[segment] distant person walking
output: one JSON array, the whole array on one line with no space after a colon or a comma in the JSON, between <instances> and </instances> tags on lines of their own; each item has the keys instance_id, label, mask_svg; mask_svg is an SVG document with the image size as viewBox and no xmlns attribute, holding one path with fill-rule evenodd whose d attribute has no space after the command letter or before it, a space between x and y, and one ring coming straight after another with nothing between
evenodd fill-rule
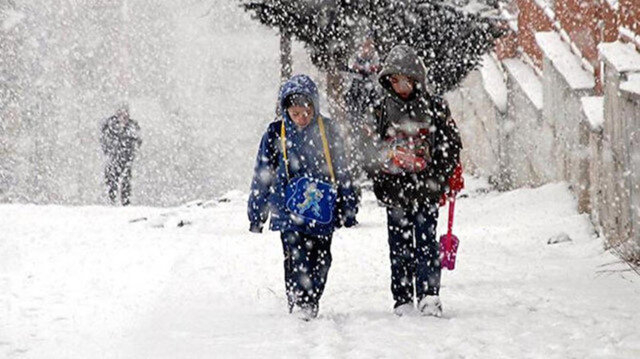
<instances>
[{"instance_id":1,"label":"distant person walking","mask_svg":"<svg viewBox=\"0 0 640 359\"><path fill-rule=\"evenodd\" d=\"M140 128L137 122L129 117L129 106L125 103L120 106L114 115L105 120L101 128L101 144L103 152L107 157L107 161L105 171L105 179L107 187L109 200L112 204L116 204L118 193L120 194L121 205L126 206L130 204L131 184L131 174L132 164L137 150L142 142L140 138Z\"/></svg>"},{"instance_id":2,"label":"distant person walking","mask_svg":"<svg viewBox=\"0 0 640 359\"><path fill-rule=\"evenodd\" d=\"M377 73L380 69L380 61L371 33L364 41L350 68L352 75L352 83L345 96L349 133L348 139L349 143L347 154L349 155L350 169L359 198L360 196L360 185L365 176L364 167L368 165L365 161L365 151L375 151L369 139L370 135L365 133L371 122L375 122L374 115L374 106L378 98L377 87Z\"/></svg>"}]
</instances>

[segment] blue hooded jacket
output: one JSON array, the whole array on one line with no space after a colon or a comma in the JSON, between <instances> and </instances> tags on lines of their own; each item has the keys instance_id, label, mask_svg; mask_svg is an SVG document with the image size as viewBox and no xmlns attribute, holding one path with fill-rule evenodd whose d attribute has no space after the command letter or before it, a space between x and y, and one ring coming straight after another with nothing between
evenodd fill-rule
<instances>
[{"instance_id":1,"label":"blue hooded jacket","mask_svg":"<svg viewBox=\"0 0 640 359\"><path fill-rule=\"evenodd\" d=\"M295 75L281 87L278 101L285 125L287 153L289 161L289 174L291 179L302 176L306 176L327 182L331 182L328 165L325 157L322 139L317 119L320 115L319 108L318 91L315 83L307 75ZM271 122L261 141L256 161L248 204L248 215L251 225L251 231L259 233L271 212L270 229L276 231L301 231L302 227L292 221L285 206L285 189L289 180L282 151L280 135L282 120ZM326 117L322 117L324 124L338 189L334 226L316 235L327 235L332 233L334 227L354 225L357 209L356 198L352 187L341 137L335 124ZM306 127L299 129L290 118L284 104L286 98L294 94L304 95L313 101L314 118Z\"/></svg>"}]
</instances>

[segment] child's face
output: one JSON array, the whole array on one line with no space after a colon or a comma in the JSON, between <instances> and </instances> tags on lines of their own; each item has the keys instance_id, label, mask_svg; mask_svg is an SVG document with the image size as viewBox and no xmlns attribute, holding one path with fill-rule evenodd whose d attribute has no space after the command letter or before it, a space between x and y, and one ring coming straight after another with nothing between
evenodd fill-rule
<instances>
[{"instance_id":1,"label":"child's face","mask_svg":"<svg viewBox=\"0 0 640 359\"><path fill-rule=\"evenodd\" d=\"M127 110L125 109L118 109L116 113L116 117L122 122L127 122L129 118L129 115Z\"/></svg>"},{"instance_id":2,"label":"child's face","mask_svg":"<svg viewBox=\"0 0 640 359\"><path fill-rule=\"evenodd\" d=\"M372 57L375 50L374 43L372 39L371 38L367 38L363 44L362 47L362 51L361 55L366 58L371 57Z\"/></svg>"},{"instance_id":3,"label":"child's face","mask_svg":"<svg viewBox=\"0 0 640 359\"><path fill-rule=\"evenodd\" d=\"M288 108L287 109L288 114L291 119L298 127L303 128L307 126L312 120L314 111L313 106L299 106L295 105Z\"/></svg>"},{"instance_id":4,"label":"child's face","mask_svg":"<svg viewBox=\"0 0 640 359\"><path fill-rule=\"evenodd\" d=\"M415 83L412 79L405 75L399 74L394 74L389 77L389 80L394 91L401 97L406 99L411 95L415 87Z\"/></svg>"}]
</instances>

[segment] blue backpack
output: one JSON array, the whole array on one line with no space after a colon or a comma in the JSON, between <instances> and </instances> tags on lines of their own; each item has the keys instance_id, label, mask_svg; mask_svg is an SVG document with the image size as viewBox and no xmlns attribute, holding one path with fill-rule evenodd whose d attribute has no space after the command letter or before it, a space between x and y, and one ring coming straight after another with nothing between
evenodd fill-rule
<instances>
[{"instance_id":1,"label":"blue backpack","mask_svg":"<svg viewBox=\"0 0 640 359\"><path fill-rule=\"evenodd\" d=\"M304 233L312 234L326 233L327 229L332 230L334 225L334 214L338 194L336 181L327 140L323 121L321 116L318 116L318 124L320 129L325 157L329 170L332 183L328 183L314 178L303 176L292 179L290 178L286 145L286 133L284 121L282 121L281 132L281 142L288 182L285 191L285 206L294 223L301 228Z\"/></svg>"}]
</instances>

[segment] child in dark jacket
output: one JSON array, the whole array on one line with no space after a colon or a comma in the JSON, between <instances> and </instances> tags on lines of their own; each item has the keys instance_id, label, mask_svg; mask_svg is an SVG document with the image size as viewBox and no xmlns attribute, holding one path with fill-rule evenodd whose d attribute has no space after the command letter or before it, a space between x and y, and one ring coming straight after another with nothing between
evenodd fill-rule
<instances>
[{"instance_id":1,"label":"child in dark jacket","mask_svg":"<svg viewBox=\"0 0 640 359\"><path fill-rule=\"evenodd\" d=\"M370 157L373 163L369 163L369 173L374 183L374 191L377 197L387 208L387 224L391 266L391 288L395 302L394 313L400 316L412 311L414 307L414 278L419 312L425 315L442 316L442 307L439 296L441 267L440 269L439 244L436 237L439 198L448 190L447 181L458 163L461 144L459 135L445 100L430 93L427 87L425 66L414 50L407 46L401 45L393 48L388 55L378 78L382 88L382 93L375 107L375 138L378 142L377 155Z\"/></svg>"},{"instance_id":2,"label":"child in dark jacket","mask_svg":"<svg viewBox=\"0 0 640 359\"><path fill-rule=\"evenodd\" d=\"M270 229L281 233L284 256L285 287L290 313L296 312L301 319L308 320L317 317L320 299L324 290L331 261L330 246L334 229L341 226L350 227L355 225L356 199L351 186L351 182L337 126L320 114L317 87L307 75L295 75L281 87L279 98L279 104L283 119L270 124L262 139L256 162L248 205L250 231L260 233L267 218L271 214Z\"/></svg>"}]
</instances>

